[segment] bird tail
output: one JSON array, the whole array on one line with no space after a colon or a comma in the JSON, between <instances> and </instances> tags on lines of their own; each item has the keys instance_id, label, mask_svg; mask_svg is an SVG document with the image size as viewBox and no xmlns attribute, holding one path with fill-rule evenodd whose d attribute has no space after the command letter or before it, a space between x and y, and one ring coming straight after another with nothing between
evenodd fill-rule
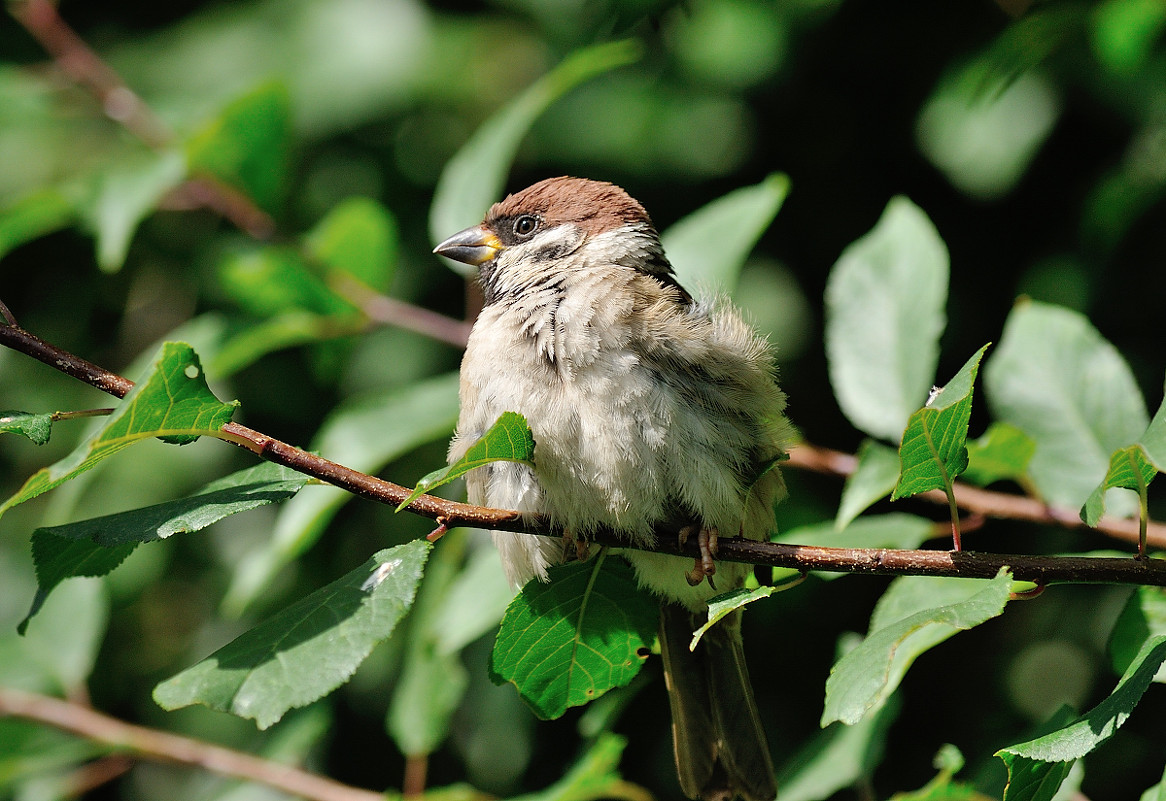
<instances>
[{"instance_id":1,"label":"bird tail","mask_svg":"<svg viewBox=\"0 0 1166 801\"><path fill-rule=\"evenodd\" d=\"M738 795L749 801L773 801L777 793L772 762L765 733L759 717L744 658L740 610L736 610L705 633L696 651L689 650L694 624L692 613L677 604L666 604L662 606L660 642L673 723L673 741L681 789L690 798L705 801L729 801Z\"/></svg>"}]
</instances>

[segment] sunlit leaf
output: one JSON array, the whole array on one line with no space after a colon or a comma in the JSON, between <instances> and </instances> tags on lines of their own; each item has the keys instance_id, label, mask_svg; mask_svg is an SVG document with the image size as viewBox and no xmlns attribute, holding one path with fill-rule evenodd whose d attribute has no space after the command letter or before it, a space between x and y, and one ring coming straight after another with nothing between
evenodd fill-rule
<instances>
[{"instance_id":1,"label":"sunlit leaf","mask_svg":"<svg viewBox=\"0 0 1166 801\"><path fill-rule=\"evenodd\" d=\"M656 637L659 609L658 602L639 587L630 566L622 560L601 555L591 561L552 567L548 584L532 579L507 609L491 658L491 670L496 683L511 682L540 718L553 719L562 715L568 708L585 704L615 687L624 686L638 673Z\"/></svg>"},{"instance_id":2,"label":"sunlit leaf","mask_svg":"<svg viewBox=\"0 0 1166 801\"><path fill-rule=\"evenodd\" d=\"M1144 498L1149 484L1158 473L1157 468L1149 462L1141 445L1136 444L1117 450L1111 455L1109 467L1105 477L1086 500L1081 511L1081 517L1089 526L1096 526L1106 511L1106 496L1109 489L1119 488L1132 490Z\"/></svg>"},{"instance_id":3,"label":"sunlit leaf","mask_svg":"<svg viewBox=\"0 0 1166 801\"><path fill-rule=\"evenodd\" d=\"M466 452L459 460L452 464L430 473L420 479L412 493L396 508L398 512L405 508L421 495L458 478L476 468L498 461L520 462L533 466L533 454L535 445L531 431L522 415L509 411L503 413L493 425Z\"/></svg>"},{"instance_id":4,"label":"sunlit leaf","mask_svg":"<svg viewBox=\"0 0 1166 801\"><path fill-rule=\"evenodd\" d=\"M483 124L447 164L438 182L430 211L429 230L434 245L463 228L481 221L488 207L501 196L515 154L531 125L553 101L576 86L609 70L632 63L639 58L642 48L636 40L602 43L575 52ZM446 260L454 269L467 274L472 269L466 265Z\"/></svg>"},{"instance_id":5,"label":"sunlit leaf","mask_svg":"<svg viewBox=\"0 0 1166 801\"><path fill-rule=\"evenodd\" d=\"M757 600L768 597L783 588L779 586L761 586L753 589L741 588L724 593L709 600L708 607L708 620L694 632L689 648L694 651L705 633L731 612Z\"/></svg>"},{"instance_id":6,"label":"sunlit leaf","mask_svg":"<svg viewBox=\"0 0 1166 801\"><path fill-rule=\"evenodd\" d=\"M969 464L964 474L965 479L981 486L986 486L996 481L1008 479L1018 481L1022 479L1035 452L1036 444L1027 434L1009 423L994 422L980 438L968 443Z\"/></svg>"},{"instance_id":7,"label":"sunlit leaf","mask_svg":"<svg viewBox=\"0 0 1166 801\"><path fill-rule=\"evenodd\" d=\"M198 357L187 344L169 342L164 344L153 367L118 404L103 426L65 458L31 476L17 493L0 506L0 515L8 509L54 488L94 466L98 462L143 439L161 437L184 441L203 435L215 435L230 419L238 403L221 403L210 391Z\"/></svg>"},{"instance_id":8,"label":"sunlit leaf","mask_svg":"<svg viewBox=\"0 0 1166 801\"><path fill-rule=\"evenodd\" d=\"M841 409L855 426L873 437L898 441L910 415L926 400L934 377L939 351L938 339L945 326L949 265L947 248L925 213L904 196L892 198L874 229L845 249L832 269L826 287L826 345L830 380Z\"/></svg>"},{"instance_id":9,"label":"sunlit leaf","mask_svg":"<svg viewBox=\"0 0 1166 801\"><path fill-rule=\"evenodd\" d=\"M971 410L973 388L981 359L988 346L986 345L969 359L952 380L924 407L911 415L900 446L901 471L899 480L892 495L893 500L934 489L950 489L953 481L966 469L968 462L966 442Z\"/></svg>"},{"instance_id":10,"label":"sunlit leaf","mask_svg":"<svg viewBox=\"0 0 1166 801\"><path fill-rule=\"evenodd\" d=\"M38 445L46 444L51 437L52 425L52 414L37 414L15 410L8 410L0 412L0 433L12 433L24 436Z\"/></svg>"},{"instance_id":11,"label":"sunlit leaf","mask_svg":"<svg viewBox=\"0 0 1166 801\"><path fill-rule=\"evenodd\" d=\"M746 259L781 207L790 187L789 176L775 172L758 184L737 189L711 202L675 223L661 235L662 243L680 284L693 292L704 290L714 293L732 294Z\"/></svg>"},{"instance_id":12,"label":"sunlit leaf","mask_svg":"<svg viewBox=\"0 0 1166 801\"><path fill-rule=\"evenodd\" d=\"M894 489L899 478L900 466L898 451L875 440L866 439L858 449L855 470L846 479L834 525L837 530L844 529L859 515L877 501L889 495Z\"/></svg>"},{"instance_id":13,"label":"sunlit leaf","mask_svg":"<svg viewBox=\"0 0 1166 801\"><path fill-rule=\"evenodd\" d=\"M1166 589L1159 587L1141 586L1133 593L1115 624L1110 636L1109 651L1115 672L1124 673L1130 666L1145 642L1152 637L1166 635ZM1166 683L1166 668L1161 668L1154 678L1155 682Z\"/></svg>"},{"instance_id":14,"label":"sunlit leaf","mask_svg":"<svg viewBox=\"0 0 1166 801\"><path fill-rule=\"evenodd\" d=\"M390 636L411 605L432 545L421 539L382 551L345 576L307 596L241 636L192 667L155 687L154 700L168 711L197 703L254 720L261 729L277 722L288 710L310 704L346 681L377 644Z\"/></svg>"},{"instance_id":15,"label":"sunlit leaf","mask_svg":"<svg viewBox=\"0 0 1166 801\"><path fill-rule=\"evenodd\" d=\"M837 721L852 725L883 704L897 686L916 657L960 631L970 629L1002 613L1011 591L1011 575L1003 569L996 578L988 582L965 579L932 579L914 578L893 582L904 591L897 594L885 593L871 620L871 631L861 644L841 658L833 667L826 685L826 699L821 726ZM934 605L940 598L947 603Z\"/></svg>"},{"instance_id":16,"label":"sunlit leaf","mask_svg":"<svg viewBox=\"0 0 1166 801\"><path fill-rule=\"evenodd\" d=\"M292 248L281 246L252 246L226 253L220 260L218 274L223 287L240 306L258 317L269 317L296 311L304 311L322 315L338 315L354 312L353 306L338 295L304 263L302 255Z\"/></svg>"},{"instance_id":17,"label":"sunlit leaf","mask_svg":"<svg viewBox=\"0 0 1166 801\"><path fill-rule=\"evenodd\" d=\"M380 292L388 290L396 264L399 245L399 234L396 220L384 206L369 198L353 197L341 202L325 216L306 237L305 245L309 254L320 262L330 271L339 271Z\"/></svg>"},{"instance_id":18,"label":"sunlit leaf","mask_svg":"<svg viewBox=\"0 0 1166 801\"><path fill-rule=\"evenodd\" d=\"M0 209L0 258L18 246L44 235L65 227L71 223L77 214L73 202L58 190L49 188L35 191Z\"/></svg>"}]
</instances>

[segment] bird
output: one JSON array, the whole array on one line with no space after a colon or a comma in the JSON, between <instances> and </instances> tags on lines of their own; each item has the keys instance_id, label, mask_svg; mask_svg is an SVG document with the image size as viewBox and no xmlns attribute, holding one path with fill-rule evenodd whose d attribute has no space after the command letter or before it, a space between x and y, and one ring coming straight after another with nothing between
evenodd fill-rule
<instances>
[{"instance_id":1,"label":"bird","mask_svg":"<svg viewBox=\"0 0 1166 801\"><path fill-rule=\"evenodd\" d=\"M638 583L661 599L660 647L671 710L674 752L681 789L690 799L768 801L777 794L772 760L745 663L739 610L711 628L695 651L688 650L694 629L707 619L709 598L744 585L750 566L715 561L718 536L767 540L776 528L774 505L787 493L778 465L794 439L771 347L724 297L697 298L679 284L646 209L623 189L608 182L564 176L542 180L491 205L482 223L454 234L434 248L439 255L476 267L484 301L469 337L460 370L460 413L448 456L455 463L506 410L525 416L535 441L533 465L496 461L466 474L469 503L542 516L575 539L604 528L632 546L651 547L659 536L697 537L701 555L694 559L629 548L619 551L633 566ZM548 568L569 558L571 550L553 538L493 531L507 578L516 586L548 578Z\"/></svg>"}]
</instances>

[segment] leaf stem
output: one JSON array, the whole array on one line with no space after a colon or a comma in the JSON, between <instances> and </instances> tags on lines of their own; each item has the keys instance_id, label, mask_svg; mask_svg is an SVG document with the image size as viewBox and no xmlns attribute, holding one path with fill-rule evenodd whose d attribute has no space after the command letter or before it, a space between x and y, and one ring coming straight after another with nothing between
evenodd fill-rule
<instances>
[{"instance_id":1,"label":"leaf stem","mask_svg":"<svg viewBox=\"0 0 1166 801\"><path fill-rule=\"evenodd\" d=\"M951 518L951 526L954 550L958 552L962 550L961 540L960 519L959 508L954 494L953 483L944 475L945 481L944 490L946 494Z\"/></svg>"},{"instance_id":2,"label":"leaf stem","mask_svg":"<svg viewBox=\"0 0 1166 801\"><path fill-rule=\"evenodd\" d=\"M66 420L110 415L115 410L112 408L96 408L96 409L61 411L53 412L50 416L52 421L56 422Z\"/></svg>"}]
</instances>

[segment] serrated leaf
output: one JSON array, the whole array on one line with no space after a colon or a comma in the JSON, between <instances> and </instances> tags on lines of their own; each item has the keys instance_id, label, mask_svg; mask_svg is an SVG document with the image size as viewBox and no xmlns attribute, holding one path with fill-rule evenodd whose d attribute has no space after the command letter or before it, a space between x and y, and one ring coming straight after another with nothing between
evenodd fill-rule
<instances>
[{"instance_id":1,"label":"serrated leaf","mask_svg":"<svg viewBox=\"0 0 1166 801\"><path fill-rule=\"evenodd\" d=\"M1002 422L994 422L980 438L968 443L969 465L964 474L964 479L980 486L986 486L996 481L1010 479L1019 482L1024 476L1037 446L1032 438L1015 426Z\"/></svg>"},{"instance_id":2,"label":"serrated leaf","mask_svg":"<svg viewBox=\"0 0 1166 801\"><path fill-rule=\"evenodd\" d=\"M174 534L198 531L228 516L290 498L308 482L307 476L280 465L265 462L212 482L186 498L64 525L37 529L32 535L32 549L39 587L30 609L18 628L22 633L56 585L69 577L105 575L119 565L139 544L166 538Z\"/></svg>"},{"instance_id":3,"label":"serrated leaf","mask_svg":"<svg viewBox=\"0 0 1166 801\"><path fill-rule=\"evenodd\" d=\"M572 53L552 71L534 83L518 97L484 123L449 161L438 181L429 218L429 230L434 245L461 229L480 222L486 210L502 193L507 175L522 140L533 123L552 102L576 86L612 69L632 63L640 57L642 47L635 39L595 45ZM445 260L454 269L467 275L473 269L461 263Z\"/></svg>"},{"instance_id":4,"label":"serrated leaf","mask_svg":"<svg viewBox=\"0 0 1166 801\"><path fill-rule=\"evenodd\" d=\"M541 719L555 719L569 708L588 703L613 688L626 685L638 673L656 637L659 609L657 601L640 589L630 566L622 560L601 554L595 560L552 567L548 584L533 580L527 584L507 609L491 657L491 673L496 683L511 682Z\"/></svg>"},{"instance_id":5,"label":"serrated leaf","mask_svg":"<svg viewBox=\"0 0 1166 801\"><path fill-rule=\"evenodd\" d=\"M38 414L15 410L0 411L0 433L13 433L21 435L38 445L45 445L51 437L52 423L52 414Z\"/></svg>"},{"instance_id":6,"label":"serrated leaf","mask_svg":"<svg viewBox=\"0 0 1166 801\"><path fill-rule=\"evenodd\" d=\"M713 201L678 221L661 235L661 242L680 284L694 292L703 289L711 293L732 294L745 261L780 209L789 191L790 183L788 176L774 172L758 184L737 189Z\"/></svg>"},{"instance_id":7,"label":"serrated leaf","mask_svg":"<svg viewBox=\"0 0 1166 801\"><path fill-rule=\"evenodd\" d=\"M58 189L50 188L35 191L18 199L0 211L0 258L20 245L69 225L76 216L74 204Z\"/></svg>"},{"instance_id":8,"label":"serrated leaf","mask_svg":"<svg viewBox=\"0 0 1166 801\"><path fill-rule=\"evenodd\" d=\"M353 197L340 202L318 223L305 239L305 246L309 254L324 265L330 271L337 271L350 276L366 286L382 293L388 290L396 264L399 245L399 234L396 220L384 206L369 198Z\"/></svg>"},{"instance_id":9,"label":"serrated leaf","mask_svg":"<svg viewBox=\"0 0 1166 801\"><path fill-rule=\"evenodd\" d=\"M535 445L531 431L523 416L515 412L507 411L473 444L459 460L452 464L430 473L420 479L412 493L396 508L399 513L421 495L458 478L474 469L496 461L520 462L533 466L533 454Z\"/></svg>"},{"instance_id":10,"label":"serrated leaf","mask_svg":"<svg viewBox=\"0 0 1166 801\"><path fill-rule=\"evenodd\" d=\"M1081 510L1080 517L1090 526L1096 526L1105 512L1107 491L1114 488L1122 488L1132 490L1144 498L1147 486L1157 474L1157 469L1147 458L1142 446L1136 444L1115 451L1111 456L1108 470L1105 477L1089 496Z\"/></svg>"},{"instance_id":11,"label":"serrated leaf","mask_svg":"<svg viewBox=\"0 0 1166 801\"><path fill-rule=\"evenodd\" d=\"M872 618L870 632L861 644L841 658L833 667L826 685L826 702L820 725L825 726L836 720L852 725L883 704L896 687L911 664L918 655L962 630L970 629L1002 613L1011 589L1011 577L1006 568L989 582L960 579L949 579L931 582L918 578L909 579L916 587L909 588L910 598L887 601L888 590ZM932 590L927 594L932 598L939 597L939 590L951 597L964 596L947 604L914 611L925 590Z\"/></svg>"},{"instance_id":12,"label":"serrated leaf","mask_svg":"<svg viewBox=\"0 0 1166 801\"><path fill-rule=\"evenodd\" d=\"M694 651L705 633L713 626L731 612L759 599L768 597L774 593L781 590L782 586L762 586L754 588L741 588L724 593L709 600L708 605L708 620L695 631L690 643L689 650Z\"/></svg>"},{"instance_id":13,"label":"serrated leaf","mask_svg":"<svg viewBox=\"0 0 1166 801\"><path fill-rule=\"evenodd\" d=\"M939 352L938 341L946 322L944 310L948 289L949 261L946 247L927 215L906 197L893 197L874 229L845 249L832 269L827 282L825 334L830 380L841 409L854 426L877 439L898 440L910 416L926 398L935 373Z\"/></svg>"},{"instance_id":14,"label":"serrated leaf","mask_svg":"<svg viewBox=\"0 0 1166 801\"><path fill-rule=\"evenodd\" d=\"M1119 617L1110 636L1109 650L1114 671L1124 673L1132 663L1144 643L1153 636L1166 635L1166 589L1159 587L1141 586L1133 593ZM1162 668L1154 678L1155 682L1166 683L1166 668Z\"/></svg>"},{"instance_id":15,"label":"serrated leaf","mask_svg":"<svg viewBox=\"0 0 1166 801\"><path fill-rule=\"evenodd\" d=\"M216 118L190 139L187 145L187 156L191 171L205 171L239 189L265 210L274 211L283 195L291 138L290 121L291 117L289 93L281 83L270 82L253 89L229 103Z\"/></svg>"},{"instance_id":16,"label":"serrated leaf","mask_svg":"<svg viewBox=\"0 0 1166 801\"><path fill-rule=\"evenodd\" d=\"M966 469L968 462L966 442L971 410L973 389L981 358L989 345L985 345L967 361L957 374L932 400L928 405L911 415L900 446L900 476L891 498L895 500L933 489L950 489L953 481Z\"/></svg>"},{"instance_id":17,"label":"serrated leaf","mask_svg":"<svg viewBox=\"0 0 1166 801\"><path fill-rule=\"evenodd\" d=\"M30 477L17 493L0 506L0 515L12 507L52 489L94 466L98 462L140 440L156 437L187 441L202 435L215 435L230 420L238 402L221 403L210 391L198 358L188 344L165 342L153 367L118 404L103 426L66 457Z\"/></svg>"},{"instance_id":18,"label":"serrated leaf","mask_svg":"<svg viewBox=\"0 0 1166 801\"><path fill-rule=\"evenodd\" d=\"M1037 738L1001 749L996 755L1003 757L1005 753L1046 762L1064 762L1081 758L1108 740L1130 715L1160 667L1166 660L1166 633L1146 640L1110 695L1091 710L1057 731Z\"/></svg>"},{"instance_id":19,"label":"serrated leaf","mask_svg":"<svg viewBox=\"0 0 1166 801\"><path fill-rule=\"evenodd\" d=\"M1148 426L1142 395L1124 358L1096 330L1083 315L1063 308L1036 302L1017 303L1008 318L1000 344L985 367L985 392L993 416L1024 431L1037 444L1028 472L1037 490L1046 503L1079 510L1106 473L1111 453L1136 441ZM1133 510L1135 504L1124 502L1110 511L1123 515Z\"/></svg>"},{"instance_id":20,"label":"serrated leaf","mask_svg":"<svg viewBox=\"0 0 1166 801\"><path fill-rule=\"evenodd\" d=\"M858 450L855 470L846 480L834 524L835 530L842 530L871 505L887 496L894 490L899 477L900 465L898 451L872 439L866 439Z\"/></svg>"},{"instance_id":21,"label":"serrated leaf","mask_svg":"<svg viewBox=\"0 0 1166 801\"><path fill-rule=\"evenodd\" d=\"M432 545L422 539L381 551L347 575L313 593L244 634L199 663L155 687L154 700L167 711L196 704L254 719L261 730L277 722L288 710L310 704L345 682L378 643L388 638L411 605Z\"/></svg>"}]
</instances>

